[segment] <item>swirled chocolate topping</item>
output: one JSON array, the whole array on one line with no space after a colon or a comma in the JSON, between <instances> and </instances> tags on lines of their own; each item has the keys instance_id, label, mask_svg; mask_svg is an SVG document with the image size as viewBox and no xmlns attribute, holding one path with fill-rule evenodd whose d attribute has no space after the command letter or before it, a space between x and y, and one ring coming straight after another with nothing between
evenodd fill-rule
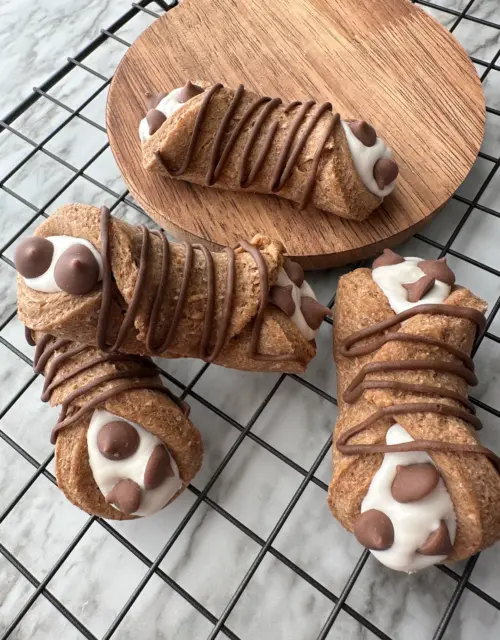
<instances>
[{"instance_id":1,"label":"swirled chocolate topping","mask_svg":"<svg viewBox=\"0 0 500 640\"><path fill-rule=\"evenodd\" d=\"M151 360L146 358L115 353L109 353L99 356L60 376L57 375L61 367L69 360L89 348L87 345L76 344L71 348L67 349L55 357L45 373L45 380L41 398L45 403L49 400L52 393L56 388L83 372L91 369L100 364L108 362L133 363L140 366L134 369L119 371L97 377L66 396L61 406L61 410L58 421L51 434L51 443L54 444L60 430L73 424L84 415L106 400L123 392L135 389L147 389L163 393L179 407L187 417L189 413L189 405L174 395L160 381L150 379L155 378L162 373ZM49 360L57 351L66 347L72 343L68 340L55 338L49 334L45 334L37 341L34 359L34 373L42 373ZM97 388L101 385L114 380L124 380L124 382L101 392L68 415L72 402ZM26 338L30 344L35 344L31 330L26 327Z\"/></svg>"},{"instance_id":2,"label":"swirled chocolate topping","mask_svg":"<svg viewBox=\"0 0 500 640\"><path fill-rule=\"evenodd\" d=\"M268 156L274 139L278 130L278 123L274 122L270 127L261 150L252 167L248 166L257 139L271 114L282 102L280 98L258 97L239 117L235 127L223 149L222 145L245 93L244 85L240 85L226 111L217 130L211 149L208 169L205 180L207 186L215 185L223 171L227 161L246 125L255 113L261 109L246 145L240 157L238 170L240 188L250 188ZM332 104L328 102L319 105L301 136L297 139L298 132L316 103L312 100L304 103L296 101L289 104L285 109L285 114L297 109L297 114L292 123L274 168L268 191L277 193L284 187L291 176L300 155L311 135L325 114L332 111ZM192 161L209 106L215 94L223 88L223 84L218 83L206 91L199 110L185 157L178 168L169 167L159 151L156 155L159 161L168 173L174 177L181 177L188 169ZM309 202L314 188L321 159L326 143L340 121L340 115L333 113L318 144L300 202L300 208L305 209Z\"/></svg>"},{"instance_id":3,"label":"swirled chocolate topping","mask_svg":"<svg viewBox=\"0 0 500 640\"><path fill-rule=\"evenodd\" d=\"M118 351L124 342L127 332L133 325L140 303L146 277L152 233L156 235L162 240L162 260L160 280L154 297L146 335L146 346L150 354L160 354L167 349L173 340L179 325L186 302L195 249L202 252L205 259L207 274L207 298L204 322L199 349L199 357L207 362L211 362L216 359L222 350L226 341L234 303L234 285L236 276L235 251L229 247L225 249L228 258L227 269L227 278L222 316L219 321L216 340L211 352L209 348L213 325L216 296L215 283L215 266L212 254L202 245L184 242L185 256L182 280L175 307L170 323L166 328L163 335L156 335L161 307L168 292L167 288L170 265L169 240L158 231L150 232L145 226L141 227L142 241L136 282L132 296L115 341L111 345L107 343L106 336L112 300L112 273L109 260L109 209L101 207L101 236L103 271L102 299L98 321L96 341L99 349L107 353ZM258 349L265 311L269 303L269 283L267 266L261 253L258 248L245 241L241 241L239 245L253 257L259 274L261 296L258 310L253 322L251 342L248 355L255 360L278 361L286 361L295 359L294 354L275 355L259 353Z\"/></svg>"},{"instance_id":4,"label":"swirled chocolate topping","mask_svg":"<svg viewBox=\"0 0 500 640\"><path fill-rule=\"evenodd\" d=\"M429 344L443 349L460 360L461 364L452 363L441 360L418 360L375 362L365 364L343 393L343 400L348 403L354 403L366 389L391 389L452 399L464 405L467 410L454 406L437 402L425 403L421 402L398 404L380 408L365 420L342 433L336 443L337 450L345 455L384 454L390 452L420 451L481 454L487 457L500 473L500 458L492 451L478 444L460 444L430 440L416 440L395 445L379 444L349 444L349 440L357 434L373 426L381 419L398 415L421 413L434 413L458 418L468 423L476 430L483 428L475 413L473 405L454 390L445 389L424 384L413 384L401 381L381 380L365 380L366 375L376 372L412 370L429 370L450 373L464 379L469 384L477 384L473 362L467 353L450 345L443 341L432 337L385 331L418 314L441 315L467 319L475 324L480 331L484 328L486 320L482 313L472 308L441 304L422 304L406 310L388 319L365 328L347 337L340 345L340 353L345 357L358 357L372 353L387 343L394 340ZM375 339L356 347L356 343L376 335Z\"/></svg>"}]
</instances>

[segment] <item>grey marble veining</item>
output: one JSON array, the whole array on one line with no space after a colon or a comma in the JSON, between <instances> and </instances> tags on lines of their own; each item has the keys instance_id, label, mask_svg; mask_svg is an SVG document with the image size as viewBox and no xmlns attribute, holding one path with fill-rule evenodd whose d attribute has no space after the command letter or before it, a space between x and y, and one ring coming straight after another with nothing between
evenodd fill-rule
<instances>
[{"instance_id":1,"label":"grey marble veining","mask_svg":"<svg viewBox=\"0 0 500 640\"><path fill-rule=\"evenodd\" d=\"M191 418L200 430L205 445L204 466L189 488L169 508L148 519L110 525L152 562L196 504L196 499L241 434L239 429L216 413L221 411L244 428L254 416L253 433L307 472L327 440L337 414L336 407L293 378L285 378L258 417L256 413L281 377L276 374L256 375L210 366L193 386L194 393L214 405L215 411L190 396ZM0 116L6 113L50 74L130 6L120 0L49 0L39 4L21 0L4 0L0 4L0 89ZM222 612L262 546L206 503L201 503L161 564L161 571L216 617ZM98 637L103 635L147 571L147 566L95 521L48 585L49 591ZM274 556L267 554L226 623L243 640L314 640L335 604ZM431 639L457 583L436 568L411 576L395 574L370 557L346 603L394 640ZM304 476L247 436L209 491L209 499L265 541L303 480ZM361 545L329 515L324 485L309 483L271 546L337 597L362 553ZM40 476L0 524L0 542L41 581L87 521L86 515L68 503L48 478ZM73 171L40 151L6 182L6 187L49 213L70 201L112 205L125 186L109 148L75 180ZM29 365L1 344L0 412L16 392L27 389L0 419L0 430L40 463L50 454L49 433L59 412L39 402L42 379L33 380ZM158 576L152 576L114 635L121 640L201 640L208 636L214 625ZM109 79L127 47L110 39L84 61L105 79L76 68L48 92L73 110L89 99L81 113L103 127ZM500 635L499 612L466 589L446 631L445 640L492 640ZM498 252L499 220L475 208L450 248L500 271ZM44 147L78 170L107 142L103 131L77 117L59 131ZM41 595L11 635L17 640L81 639L79 631ZM34 474L36 469L0 437L0 515ZM0 262L0 336L30 359L34 351L24 343L23 329L16 317L7 322L15 307L15 273L8 263ZM33 591L32 585L0 554L0 636ZM37 145L68 118L71 112L43 97L12 124ZM487 337L475 357L481 383L470 393L499 410L500 352L498 344ZM453 32L470 54L490 63L500 46L500 31L463 18ZM36 211L0 189L0 235L5 257L12 260L15 243L10 241L30 220ZM331 358L331 326L324 323L318 337L318 356L300 379L335 397L336 377ZM448 257L458 281L485 298L491 309L500 295L500 278L457 257ZM453 199L420 234L445 246L469 207ZM481 554L471 578L472 583L500 601L499 544ZM34 148L11 132L0 134L0 181ZM373 640L376 636L343 609L328 636L328 640ZM161 366L184 385L191 383L204 366L198 360L158 360ZM458 194L473 200L495 163L479 158ZM311 274L310 279L322 303L330 302L344 268ZM497 159L500 155L500 116L488 112L483 152ZM500 6L497 0L476 0L468 10L471 16L500 23ZM484 425L481 441L500 452L499 419L479 409ZM500 72L492 69L483 83L487 105L500 110ZM142 12L120 30L117 35L131 43L154 19ZM437 257L439 249L413 238L397 249L404 254ZM498 172L479 199L480 205L500 210ZM122 219L155 227L154 222L125 202L114 211ZM321 483L330 482L332 463L329 451L314 474ZM450 29L457 21L457 16L435 8L425 9ZM468 6L469 0L435 0L439 6L460 12ZM490 332L500 337L500 314L492 322ZM22 235L30 235L43 219L38 218ZM483 74L487 66L477 63L478 74ZM453 566L460 575L464 563ZM86 177L104 184L102 189Z\"/></svg>"}]
</instances>

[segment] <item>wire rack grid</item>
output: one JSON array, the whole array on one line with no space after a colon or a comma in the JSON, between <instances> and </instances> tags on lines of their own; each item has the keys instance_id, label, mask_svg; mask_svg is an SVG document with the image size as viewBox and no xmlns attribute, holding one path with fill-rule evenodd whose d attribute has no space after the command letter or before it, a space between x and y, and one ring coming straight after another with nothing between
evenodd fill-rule
<instances>
[{"instance_id":1,"label":"wire rack grid","mask_svg":"<svg viewBox=\"0 0 500 640\"><path fill-rule=\"evenodd\" d=\"M264 564L268 566L265 580L272 580L269 565L274 572L286 571L290 585L303 585L322 602L307 619L307 626L293 638L403 638L411 637L363 604L369 590L379 585L373 575L383 576L384 589L393 578L354 542L350 561L334 585L306 560L279 543L280 536L309 497L310 486L320 495L323 512L332 437L326 432L335 419L334 374L331 362L331 322L326 318L320 339L326 354L310 375L270 377L257 390L258 401L241 413L234 409L249 378L238 378L234 385L225 377L231 393L241 394L234 402L219 403L212 389L214 365L161 363L167 381L199 408L200 420L216 420L231 436L225 436L226 447L210 453L209 469L188 488L188 498L152 551L141 543L142 530L128 530L95 517L80 516L75 526L64 532L64 514L54 525L61 539L55 549L47 550L48 560L36 562L25 548L14 543L15 536L28 536L34 521L23 522L23 505L43 479L54 487L53 454L44 446L30 443L18 423L27 413L43 426L55 417L49 412L37 420L38 406L29 413L39 380L28 368L32 363L31 353L20 339L20 327L16 317L12 247L20 237L30 232L62 202L90 188L97 202L105 196L113 213L135 221L145 215L109 167L113 165L107 140L85 161L57 141L62 133L83 123L101 136L105 134L102 118L103 101L111 79L95 61L117 63L105 48L111 44L118 57L130 44L122 33L138 17L141 28L172 7L160 1L144 0L135 4L26 98L0 121L0 131L15 151L10 168L0 179L4 219L14 210L16 221L3 226L0 253L0 277L11 283L3 293L0 314L0 354L11 376L4 387L17 391L0 393L0 459L7 470L22 467L17 484L0 501L0 572L4 574L0 588L0 638L54 637L60 627L64 638L129 638L175 637L188 640L201 638L293 637L282 634L288 613L279 607L273 611L272 625L252 634L250 618L236 614L243 599L253 618L260 614L244 594L250 592L257 602L262 580L252 587ZM488 222L500 217L500 210L489 195L499 173L498 105L488 103L488 134L471 177L454 197L445 213L407 245L433 257L448 255L462 277L481 287L487 281L490 306L487 324L473 349L487 364L500 343L496 314L500 306L500 263L480 258ZM250 549L248 562L225 589L215 580L213 588L221 590L217 604L197 590L195 583L176 578L175 564L164 564L182 542L185 551L191 525L202 513L201 522L214 513L238 536L239 544ZM248 521L241 510L214 489L248 443L280 464L280 474L294 474L293 490L273 506L275 516L271 527ZM94 624L93 613L75 605L57 585L59 575L78 571L85 577L85 541L104 535L134 569L135 583L115 600L104 618L105 626ZM403 582L416 590L446 580L437 608L418 638L457 637L465 594L478 598L496 624L500 603L493 584L483 577L478 555L459 566L430 568L426 582L407 576ZM326 428L315 440L314 455L304 456L305 463L283 441L256 427L280 393L289 398L289 385L297 395L308 394L308 406L324 412ZM486 59L471 55L489 97L488 83L500 69L500 15L494 21L478 0L442 0L442 5L421 0L417 2L458 35L461 25L473 23L489 32ZM156 631L154 636L131 615L154 581L160 595L166 587L176 597L164 608L184 611L183 622L172 634ZM61 169L48 198L41 202L22 175L40 158ZM471 399L491 427L498 424L500 409L491 388ZM58 110L59 123L49 131L25 133L35 108L41 112ZM312 275L325 302L334 306L336 281L343 269ZM58 91L58 87L75 74L91 78L93 90L76 104L73 91ZM29 621L35 609L47 621L48 629ZM317 549L318 563L327 565L330 548ZM18 585L12 574L23 577L23 593L14 593ZM346 536L340 529L330 529L332 549L335 535ZM306 534L299 542L305 547L311 543ZM42 179L50 184L51 175L42 172ZM188 622L197 611L197 624ZM500 624L489 637L498 637ZM157 596L157 607L162 608L162 598ZM109 568L116 574L116 563Z\"/></svg>"}]
</instances>

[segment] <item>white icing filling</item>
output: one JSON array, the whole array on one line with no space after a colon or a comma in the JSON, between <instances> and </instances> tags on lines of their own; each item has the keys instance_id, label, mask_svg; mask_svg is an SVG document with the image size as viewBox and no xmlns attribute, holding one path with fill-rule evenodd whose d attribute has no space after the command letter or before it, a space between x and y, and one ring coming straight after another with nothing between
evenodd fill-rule
<instances>
[{"instance_id":1,"label":"white icing filling","mask_svg":"<svg viewBox=\"0 0 500 640\"><path fill-rule=\"evenodd\" d=\"M319 330L313 330L307 323L301 311L301 298L305 296L317 299L310 285L304 280L300 288L291 281L284 269L280 269L276 285L285 287L286 286L292 285L291 293L295 306L295 310L291 318L292 322L296 325L305 338L309 341L314 340Z\"/></svg>"},{"instance_id":2,"label":"white icing filling","mask_svg":"<svg viewBox=\"0 0 500 640\"><path fill-rule=\"evenodd\" d=\"M373 279L386 296L391 307L396 313L398 313L421 304L440 304L447 298L451 291L450 285L437 280L431 290L417 302L413 303L408 301L408 293L403 284L413 283L417 281L426 274L416 265L423 259L415 257L408 257L402 263L377 267L372 270L372 275Z\"/></svg>"},{"instance_id":3,"label":"white icing filling","mask_svg":"<svg viewBox=\"0 0 500 640\"><path fill-rule=\"evenodd\" d=\"M456 518L452 502L442 478L432 492L420 500L405 504L397 502L392 496L391 487L396 474L396 466L420 463L434 463L426 452L405 452L401 453L385 453L381 466L374 476L367 494L361 505L361 513L371 509L380 510L391 519L394 529L394 543L388 550L371 552L382 563L391 569L408 572L417 571L445 560L446 556L427 556L416 553L417 549L426 541L430 534L438 529L442 519L446 523L452 544L455 540L456 528ZM390 445L413 441L413 439L400 424L395 424L387 431L386 442Z\"/></svg>"},{"instance_id":4,"label":"white icing filling","mask_svg":"<svg viewBox=\"0 0 500 640\"><path fill-rule=\"evenodd\" d=\"M162 99L155 109L163 113L168 118L181 108L185 103L178 102L177 97L184 87L180 87L173 90L166 96ZM140 123L139 128L139 136L142 142L144 142L151 137L149 130L149 125L146 118L143 118Z\"/></svg>"},{"instance_id":5,"label":"white icing filling","mask_svg":"<svg viewBox=\"0 0 500 640\"><path fill-rule=\"evenodd\" d=\"M175 476L166 478L158 488L148 490L144 490L144 475L147 464L152 453L156 446L164 444L161 440L140 426L104 410L94 410L87 433L87 441L89 460L94 479L101 493L106 496L121 479L130 479L137 483L142 489L140 508L132 515L143 516L152 515L163 508L167 503L182 487L182 482L177 465L173 457L169 452L171 467ZM101 428L106 424L116 420L128 422L137 431L140 437L139 447L133 455L123 460L116 461L105 458L100 452L97 446L97 436Z\"/></svg>"},{"instance_id":6,"label":"white icing filling","mask_svg":"<svg viewBox=\"0 0 500 640\"><path fill-rule=\"evenodd\" d=\"M361 180L366 188L371 192L380 197L384 197L388 195L393 191L396 180L395 180L383 189L379 188L374 177L374 167L377 161L382 158L392 158L392 152L383 140L377 137L376 144L370 147L365 145L355 136L350 127L345 121L341 121L344 129L355 168Z\"/></svg>"},{"instance_id":7,"label":"white icing filling","mask_svg":"<svg viewBox=\"0 0 500 640\"><path fill-rule=\"evenodd\" d=\"M99 280L102 280L103 270L102 259L100 254L94 246L87 240L70 236L53 236L45 238L52 243L54 249L51 264L47 270L41 275L34 278L27 278L23 277L25 284L32 289L42 292L49 293L54 293L62 291L55 281L54 270L56 264L62 253L74 245L81 244L88 248L92 253L96 259L99 266Z\"/></svg>"}]
</instances>

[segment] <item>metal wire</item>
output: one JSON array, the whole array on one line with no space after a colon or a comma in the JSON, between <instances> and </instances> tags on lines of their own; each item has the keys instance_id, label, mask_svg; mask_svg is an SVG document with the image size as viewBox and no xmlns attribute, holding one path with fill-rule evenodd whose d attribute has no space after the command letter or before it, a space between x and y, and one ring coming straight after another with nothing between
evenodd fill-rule
<instances>
[{"instance_id":1,"label":"metal wire","mask_svg":"<svg viewBox=\"0 0 500 640\"><path fill-rule=\"evenodd\" d=\"M280 377L246 424L240 424L194 390L194 386L205 374L210 365L204 365L187 386L164 370L163 375L181 390L182 397L191 397L236 430L238 436L203 489L188 487L195 499L191 507L155 559L151 560L107 522L90 516L42 581L38 580L10 550L0 543L0 554L18 570L35 588L31 595L3 632L1 640L11 637L39 596L43 596L86 638L94 640L95 636L49 589L51 581L92 525L101 527L146 567L146 573L104 635L104 639L119 637L119 626L153 575L170 587L213 626L209 640L222 636L238 640L238 636L230 627L230 615L264 558L269 555L276 559L322 595L332 602L332 610L323 624L317 640L326 640L340 613L344 612L378 638L391 640L386 633L348 604L349 595L363 571L370 553L363 552L338 596L275 548L273 544L307 487L312 484L326 492L328 486L314 474L331 447L331 437L325 442L313 463L306 469L252 431L252 427L287 377L292 379L331 404L336 406L336 398L300 376L294 375ZM101 131L105 129L81 112L110 85L111 80L84 61L106 41L113 40L125 48L131 44L116 33L140 12L153 18L160 16L157 9L167 11L173 7L160 0L143 0L132 4L131 8L75 56L68 58L65 65L38 87L21 103L0 121L0 132L9 132L33 148L5 175L0 177L0 189L22 203L35 213L0 247L0 259L12 269L12 261L4 254L11 246L39 217L48 215L47 210L75 180L81 177L113 198L112 212L123 203L142 213L127 191L118 193L87 173L87 169L109 148L107 142L79 169L46 148L47 143L76 118ZM260 547L258 554L220 615L216 616L165 572L160 565L201 504L208 506ZM267 538L263 538L232 515L210 497L208 493L245 440L255 443L299 474L303 480ZM41 206L35 205L7 184L38 154L42 154L59 163L71 173L71 177ZM481 152L480 157L492 163L491 169L474 197L470 199L455 195L456 200L466 205L466 209L444 245L419 233L416 238L438 250L439 256L452 255L498 278L500 271L453 249L453 243L475 209L495 217L500 217L500 212L478 202L498 171L500 159ZM433 635L433 640L441 640L465 590L470 591L495 609L500 611L500 602L470 581L479 556L475 556L468 561L461 576L448 567L440 566L431 570L444 573L457 583L451 598ZM39 100L49 101L68 112L68 116L39 142L33 140L16 127L17 119ZM102 84L74 110L49 92L68 74L76 68L100 80ZM4 521L39 477L43 476L55 485L55 478L47 468L53 459L53 453L40 463L11 437L0 428L0 439L20 455L33 469L33 473L0 514L0 523ZM500 31L500 25L469 14L476 0L470 0L461 12L426 0L412 0L417 4L442 11L454 17L451 32L465 19ZM490 311L486 326L474 345L474 354L486 337L500 344L500 337L489 331L500 307L500 296ZM0 420L17 403L38 376L32 375L0 412ZM499 71L500 49L490 62L472 58L484 70L480 78L483 82L492 70ZM0 343L24 362L31 364L31 360L1 335ZM490 415L500 419L500 411L472 396L472 402ZM16 317L13 311L0 325L0 332ZM488 106L486 112L500 116L500 111ZM334 294L329 303L330 308L336 303Z\"/></svg>"}]
</instances>

